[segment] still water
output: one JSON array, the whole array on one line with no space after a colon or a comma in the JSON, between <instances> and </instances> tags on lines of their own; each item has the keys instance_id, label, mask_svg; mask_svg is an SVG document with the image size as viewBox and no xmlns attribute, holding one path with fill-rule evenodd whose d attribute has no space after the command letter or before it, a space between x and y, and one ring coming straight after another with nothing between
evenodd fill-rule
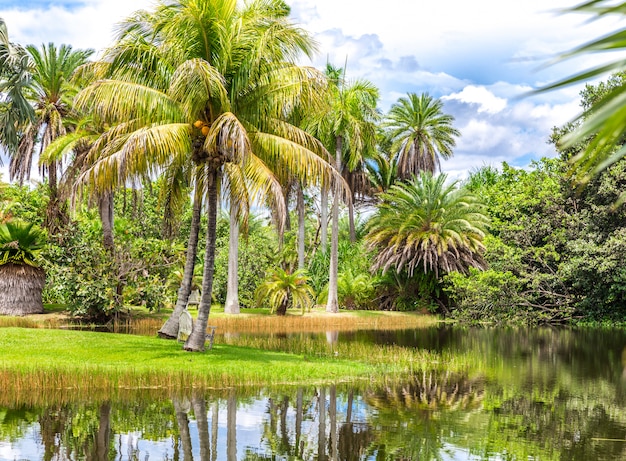
<instances>
[{"instance_id":1,"label":"still water","mask_svg":"<svg viewBox=\"0 0 626 461\"><path fill-rule=\"evenodd\" d=\"M331 340L391 344L468 354L481 363L480 372L464 376L447 373L423 373L403 385L356 390L347 385L248 391L226 390L169 394L163 392L120 392L114 395L75 396L61 391L50 394L0 395L0 460L286 460L626 460L626 331L602 329L470 329L444 327L412 331L341 333L327 336Z\"/></svg>"}]
</instances>

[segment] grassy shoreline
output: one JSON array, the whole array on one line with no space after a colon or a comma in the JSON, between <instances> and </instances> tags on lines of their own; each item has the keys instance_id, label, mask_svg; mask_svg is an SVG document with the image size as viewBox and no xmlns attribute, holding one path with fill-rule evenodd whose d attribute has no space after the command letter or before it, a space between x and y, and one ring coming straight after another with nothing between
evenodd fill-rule
<instances>
[{"instance_id":1,"label":"grassy shoreline","mask_svg":"<svg viewBox=\"0 0 626 461\"><path fill-rule=\"evenodd\" d=\"M361 384L396 382L409 377L420 370L444 369L461 372L467 369L467 362L426 351L386 346L349 347L340 343L332 345L322 341L268 337L247 341L244 345L217 343L212 350L204 353L191 353L183 351L180 344L150 336L124 335L86 331L11 327L0 328L0 385L4 390L23 391L30 389L176 389L308 385L347 382ZM425 326L432 322L410 314L402 315L378 316L377 328L388 328L381 319L390 319L389 324L410 328L411 323ZM311 319L294 315L295 320L268 318L268 324L278 326L289 323L289 328L311 326ZM251 320L258 324L262 317L251 316L228 321L247 326ZM364 327L356 320L358 316L347 312L353 331ZM337 317L317 322L318 326L337 321ZM371 317L366 325L372 329ZM213 317L211 323L217 323Z\"/></svg>"}]
</instances>

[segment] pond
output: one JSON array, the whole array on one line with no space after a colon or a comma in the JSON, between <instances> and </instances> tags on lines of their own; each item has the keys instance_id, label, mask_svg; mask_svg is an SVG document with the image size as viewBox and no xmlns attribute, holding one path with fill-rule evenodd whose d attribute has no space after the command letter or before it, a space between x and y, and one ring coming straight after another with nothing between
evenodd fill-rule
<instances>
[{"instance_id":1,"label":"pond","mask_svg":"<svg viewBox=\"0 0 626 461\"><path fill-rule=\"evenodd\" d=\"M142 392L120 391L114 395L77 395L61 391L49 393L28 392L21 395L0 395L0 460L260 460L264 459L309 460L626 460L626 331L614 329L474 329L449 326L408 331L367 331L324 335L329 341L376 342L472 355L482 371L465 376L442 372L420 374L407 383L379 388L361 387L357 390L344 383L337 386L250 390L222 390L169 394L165 391Z\"/></svg>"}]
</instances>

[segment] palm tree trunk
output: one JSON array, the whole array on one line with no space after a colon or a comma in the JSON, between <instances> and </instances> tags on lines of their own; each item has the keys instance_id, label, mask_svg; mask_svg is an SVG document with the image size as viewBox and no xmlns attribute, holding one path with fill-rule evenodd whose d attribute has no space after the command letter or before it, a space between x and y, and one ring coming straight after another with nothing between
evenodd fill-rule
<instances>
[{"instance_id":1,"label":"palm tree trunk","mask_svg":"<svg viewBox=\"0 0 626 461\"><path fill-rule=\"evenodd\" d=\"M200 395L194 395L192 398L192 404L197 425L198 434L200 449L200 460L210 460L210 449L209 430L206 403L204 397Z\"/></svg>"},{"instance_id":2,"label":"palm tree trunk","mask_svg":"<svg viewBox=\"0 0 626 461\"><path fill-rule=\"evenodd\" d=\"M302 431L303 409L303 388L298 388L296 396L296 410L295 433L295 440L296 456L302 458L300 450L300 440Z\"/></svg>"},{"instance_id":3,"label":"palm tree trunk","mask_svg":"<svg viewBox=\"0 0 626 461\"><path fill-rule=\"evenodd\" d=\"M103 238L103 247L112 254L114 250L114 232L113 230L114 214L113 210L114 196L112 191L105 191L98 198L99 213L102 224Z\"/></svg>"},{"instance_id":4,"label":"palm tree trunk","mask_svg":"<svg viewBox=\"0 0 626 461\"><path fill-rule=\"evenodd\" d=\"M356 242L356 236L354 216L354 198L355 200L354 192L351 191L351 199L348 205L349 226L349 230L350 242L352 243Z\"/></svg>"},{"instance_id":5,"label":"palm tree trunk","mask_svg":"<svg viewBox=\"0 0 626 461\"><path fill-rule=\"evenodd\" d=\"M176 305L173 312L158 332L159 337L167 339L176 339L178 335L179 323L179 318L182 311L186 308L193 283L193 277L196 258L201 217L202 201L201 194L197 191L195 192L192 213L192 220L187 250L185 266L182 280L178 292Z\"/></svg>"},{"instance_id":6,"label":"palm tree trunk","mask_svg":"<svg viewBox=\"0 0 626 461\"><path fill-rule=\"evenodd\" d=\"M330 388L329 416L330 422L330 459L333 461L338 461L337 426L337 397L336 386L332 385Z\"/></svg>"},{"instance_id":7,"label":"palm tree trunk","mask_svg":"<svg viewBox=\"0 0 626 461\"><path fill-rule=\"evenodd\" d=\"M216 398L212 405L211 433L211 461L216 461L217 457L217 451L218 429L219 402Z\"/></svg>"},{"instance_id":8,"label":"palm tree trunk","mask_svg":"<svg viewBox=\"0 0 626 461\"><path fill-rule=\"evenodd\" d=\"M337 186L334 192L332 211L331 247L329 271L329 278L328 299L326 308L326 312L335 313L339 312L338 305L338 243L338 234L339 236L338 226L339 186ZM342 144L343 140L341 136L336 137L336 162L337 170L341 172L341 166Z\"/></svg>"},{"instance_id":9,"label":"palm tree trunk","mask_svg":"<svg viewBox=\"0 0 626 461\"><path fill-rule=\"evenodd\" d=\"M289 297L288 297L277 307L276 314L279 316L285 316L286 314L289 303Z\"/></svg>"},{"instance_id":10,"label":"palm tree trunk","mask_svg":"<svg viewBox=\"0 0 626 461\"><path fill-rule=\"evenodd\" d=\"M326 186L322 186L321 190L320 217L320 221L321 231L320 235L321 245L321 251L324 253L327 247L328 233L328 189Z\"/></svg>"},{"instance_id":11,"label":"palm tree trunk","mask_svg":"<svg viewBox=\"0 0 626 461\"><path fill-rule=\"evenodd\" d=\"M184 346L184 350L197 352L204 351L204 346L206 338L206 331L211 305L213 279L214 273L217 211L219 172L213 168L209 173L207 198L208 200L208 216L206 242L202 289L202 293L200 303L198 309L198 315L191 334L186 341Z\"/></svg>"},{"instance_id":12,"label":"palm tree trunk","mask_svg":"<svg viewBox=\"0 0 626 461\"><path fill-rule=\"evenodd\" d=\"M297 202L298 224L298 269L305 269L305 211L304 196L303 191L302 184L298 183L297 188Z\"/></svg>"},{"instance_id":13,"label":"palm tree trunk","mask_svg":"<svg viewBox=\"0 0 626 461\"><path fill-rule=\"evenodd\" d=\"M318 448L317 459L320 461L326 461L326 406L325 390L322 386L319 391L318 402Z\"/></svg>"},{"instance_id":14,"label":"palm tree trunk","mask_svg":"<svg viewBox=\"0 0 626 461\"><path fill-rule=\"evenodd\" d=\"M173 402L175 410L175 414L178 426L181 443L183 448L184 460L193 460L193 452L191 436L190 432L188 415L178 398L174 398Z\"/></svg>"},{"instance_id":15,"label":"palm tree trunk","mask_svg":"<svg viewBox=\"0 0 626 461\"><path fill-rule=\"evenodd\" d=\"M225 301L224 314L240 314L240 307L238 299L238 254L239 232L239 223L237 213L237 203L231 203L230 208L230 227L229 244L228 263L227 286L226 303Z\"/></svg>"},{"instance_id":16,"label":"palm tree trunk","mask_svg":"<svg viewBox=\"0 0 626 461\"><path fill-rule=\"evenodd\" d=\"M230 394L227 400L227 461L237 461L237 449L236 426L237 399L234 389Z\"/></svg>"}]
</instances>

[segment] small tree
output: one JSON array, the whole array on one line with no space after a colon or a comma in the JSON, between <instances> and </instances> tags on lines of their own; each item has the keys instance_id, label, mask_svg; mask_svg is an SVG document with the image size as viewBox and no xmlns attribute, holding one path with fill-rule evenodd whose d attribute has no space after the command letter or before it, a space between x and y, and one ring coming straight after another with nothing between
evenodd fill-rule
<instances>
[{"instance_id":1,"label":"small tree","mask_svg":"<svg viewBox=\"0 0 626 461\"><path fill-rule=\"evenodd\" d=\"M271 313L276 312L277 315L285 316L288 307L300 307L303 314L305 308L309 307L312 302L313 290L307 283L307 277L302 269L297 271L290 273L279 268L271 275L271 277L259 286L256 292L256 296L257 305L260 306L265 303L269 303L271 307Z\"/></svg>"},{"instance_id":2,"label":"small tree","mask_svg":"<svg viewBox=\"0 0 626 461\"><path fill-rule=\"evenodd\" d=\"M8 221L0 225L0 315L24 315L38 313L43 313L42 291L45 283L45 273L36 260L37 255L43 247L43 232L33 224L19 221Z\"/></svg>"}]
</instances>

